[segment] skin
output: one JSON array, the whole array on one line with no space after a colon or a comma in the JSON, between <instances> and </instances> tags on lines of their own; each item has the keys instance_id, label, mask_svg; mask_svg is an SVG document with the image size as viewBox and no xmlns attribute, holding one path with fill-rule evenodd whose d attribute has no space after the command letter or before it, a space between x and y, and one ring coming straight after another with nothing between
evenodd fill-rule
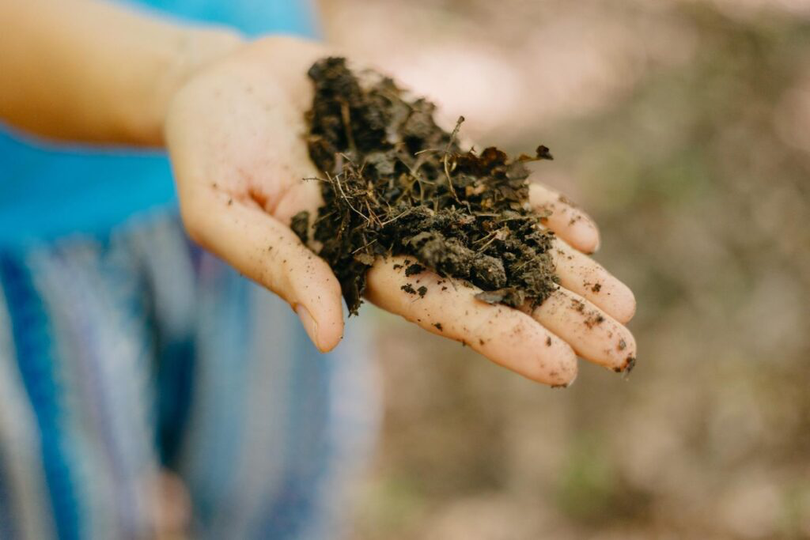
<instances>
[{"instance_id":1,"label":"skin","mask_svg":"<svg viewBox=\"0 0 810 540\"><path fill-rule=\"evenodd\" d=\"M344 326L340 286L327 264L297 239L288 226L293 215L302 210L316 211L321 202L319 185L301 179L318 176L303 141L305 112L312 102L312 88L305 72L316 59L336 52L321 45L295 38L270 37L247 43L227 29L203 29L176 26L90 0L0 0L0 15L20 22L0 37L0 71L9 75L0 86L0 118L37 135L64 140L166 146L174 170L183 221L190 237L250 278L285 299L297 313L310 338L321 351L332 350L341 340ZM577 375L577 356L611 369L623 370L637 353L634 338L625 326L635 312L633 292L585 254L597 250L600 233L590 218L547 187L535 183L530 190L530 202L539 210L551 210L546 225L558 235L554 256L562 286L542 307L521 310L481 303L473 298L478 290L428 272L406 278L395 257L377 261L368 274L367 300L433 333L465 343L494 362L540 383L568 386ZM400 286L417 281L429 289L424 299L405 293Z\"/></svg>"},{"instance_id":2,"label":"skin","mask_svg":"<svg viewBox=\"0 0 810 540\"><path fill-rule=\"evenodd\" d=\"M266 38L245 47L199 74L179 92L170 108L167 125L167 142L175 169L184 221L193 238L287 301L296 309L315 344L322 350L332 349L340 340L343 329L339 284L326 263L312 254L287 227L293 215L304 209L314 212L321 203L319 184L301 179L317 176L301 138L306 131L304 112L310 107L313 90L305 72L311 64L331 51L315 44L288 38ZM440 336L464 342L491 360L533 380L552 385L570 385L577 373L576 355L613 369L623 369L635 354L635 341L624 325L636 311L632 292L584 253L598 248L599 234L591 219L547 188L537 185L531 191L531 202L540 210L556 199L554 211L566 219L548 219L548 226L560 236L554 254L563 287L549 301L531 312L490 305L474 300L477 289L454 283L443 289L445 280L427 271L418 278L406 278L398 257L378 261L368 274L367 300ZM416 279L429 290L423 298L414 297L400 288Z\"/></svg>"}]
</instances>

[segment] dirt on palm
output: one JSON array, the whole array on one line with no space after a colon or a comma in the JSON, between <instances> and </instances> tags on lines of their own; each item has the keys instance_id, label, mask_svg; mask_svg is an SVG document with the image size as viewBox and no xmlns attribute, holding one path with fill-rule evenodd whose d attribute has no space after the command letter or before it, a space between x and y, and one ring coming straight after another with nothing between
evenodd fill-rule
<instances>
[{"instance_id":1,"label":"dirt on palm","mask_svg":"<svg viewBox=\"0 0 810 540\"><path fill-rule=\"evenodd\" d=\"M534 157L523 155L513 160L493 146L480 152L462 150L456 136L463 117L452 134L438 127L433 118L435 106L425 99L410 97L390 79L370 70L354 74L341 57L319 59L308 72L316 90L313 105L306 118L309 128L307 142L311 159L322 174L322 194L325 201L312 225L309 212L300 212L293 220L293 228L306 243L311 224L319 247L318 254L328 262L338 278L350 312L357 313L366 284L365 274L377 258L395 255L412 256L405 273L412 276L427 268L440 275L479 287L478 300L515 307L540 305L558 286L551 254L553 234L541 225L542 216L529 207L526 161L552 158L546 146L539 146ZM427 289L406 288L402 290L423 297Z\"/></svg>"}]
</instances>

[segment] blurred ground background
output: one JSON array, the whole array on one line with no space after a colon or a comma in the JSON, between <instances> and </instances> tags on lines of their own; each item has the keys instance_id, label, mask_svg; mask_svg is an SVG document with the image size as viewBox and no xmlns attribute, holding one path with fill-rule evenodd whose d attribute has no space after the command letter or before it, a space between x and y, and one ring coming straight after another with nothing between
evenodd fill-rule
<instances>
[{"instance_id":1,"label":"blurred ground background","mask_svg":"<svg viewBox=\"0 0 810 540\"><path fill-rule=\"evenodd\" d=\"M333 42L367 58L442 104L449 119L464 113L468 136L516 151L529 151L541 142L550 146L557 160L542 165L540 177L586 207L602 227L604 244L597 258L635 290L640 307L631 327L639 341L639 364L629 380L583 363L575 386L563 391L536 386L492 365L470 351L380 315L379 347L386 402L384 432L373 470L359 496L356 540L442 539L810 538L810 0L623 1L567 0L323 0L324 31Z\"/></svg>"}]
</instances>

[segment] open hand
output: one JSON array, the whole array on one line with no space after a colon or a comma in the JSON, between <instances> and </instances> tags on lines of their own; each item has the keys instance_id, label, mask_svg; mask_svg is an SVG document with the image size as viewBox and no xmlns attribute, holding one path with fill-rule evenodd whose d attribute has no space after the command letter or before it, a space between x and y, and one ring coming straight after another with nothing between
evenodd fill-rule
<instances>
[{"instance_id":1,"label":"open hand","mask_svg":"<svg viewBox=\"0 0 810 540\"><path fill-rule=\"evenodd\" d=\"M273 37L254 42L199 72L175 96L166 122L166 140L174 168L183 219L190 237L290 303L316 346L324 352L337 346L343 334L342 298L339 283L326 263L307 248L289 228L290 218L303 209L315 214L322 203L319 183L302 180L319 176L307 154L304 114L311 106L313 90L306 73L312 62L331 53L318 44L292 38ZM536 310L522 310L480 302L473 297L480 290L463 286L447 286L447 280L427 271L406 279L400 258L379 259L368 273L366 298L380 307L397 314L435 334L463 342L495 362L538 382L554 385L569 385L577 375L576 355L619 372L633 365L636 352L635 340L624 325L635 313L633 292L586 255L598 248L599 234L592 220L556 193L534 182L530 190L530 203L537 208L552 211L546 225L558 235L554 256L561 287ZM423 298L415 297L400 288L416 280L429 291Z\"/></svg>"}]
</instances>

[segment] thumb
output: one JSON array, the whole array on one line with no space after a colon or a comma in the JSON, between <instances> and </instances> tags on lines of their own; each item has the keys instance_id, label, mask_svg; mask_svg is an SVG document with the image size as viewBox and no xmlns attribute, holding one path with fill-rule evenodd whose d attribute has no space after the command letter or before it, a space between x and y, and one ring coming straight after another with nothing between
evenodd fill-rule
<instances>
[{"instance_id":1,"label":"thumb","mask_svg":"<svg viewBox=\"0 0 810 540\"><path fill-rule=\"evenodd\" d=\"M186 229L194 240L226 261L246 276L280 296L290 304L298 315L307 333L317 348L323 352L333 349L341 340L343 333L342 297L339 283L327 263L303 245L291 229L264 211L253 200L241 201L230 197L227 193L203 189L181 198L181 212Z\"/></svg>"}]
</instances>

